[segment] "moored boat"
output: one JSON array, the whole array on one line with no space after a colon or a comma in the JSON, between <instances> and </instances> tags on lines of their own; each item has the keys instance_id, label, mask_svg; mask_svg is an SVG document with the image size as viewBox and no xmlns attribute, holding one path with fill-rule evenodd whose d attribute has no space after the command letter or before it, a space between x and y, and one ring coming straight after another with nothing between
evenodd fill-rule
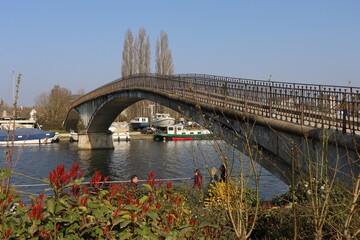
<instances>
[{"instance_id":1,"label":"moored boat","mask_svg":"<svg viewBox=\"0 0 360 240\"><path fill-rule=\"evenodd\" d=\"M151 122L151 126L156 127L166 127L170 125L174 125L175 123L175 118L171 117L170 114L162 113L157 113L152 117Z\"/></svg>"},{"instance_id":2,"label":"moored boat","mask_svg":"<svg viewBox=\"0 0 360 240\"><path fill-rule=\"evenodd\" d=\"M113 140L116 141L129 141L131 138L129 132L129 127L127 122L113 122L109 129L112 133Z\"/></svg>"},{"instance_id":3,"label":"moored boat","mask_svg":"<svg viewBox=\"0 0 360 240\"><path fill-rule=\"evenodd\" d=\"M7 145L12 144L12 142L17 145L20 144L45 144L52 143L58 141L59 136L57 132L54 132L46 131L36 128L20 128L13 130L9 130L1 129L0 132L0 145Z\"/></svg>"},{"instance_id":4,"label":"moored boat","mask_svg":"<svg viewBox=\"0 0 360 240\"><path fill-rule=\"evenodd\" d=\"M155 134L154 137L155 140L166 140L179 141L190 140L203 139L207 139L213 135L208 129L185 129L183 125L171 125L164 128L166 129L162 131Z\"/></svg>"},{"instance_id":5,"label":"moored boat","mask_svg":"<svg viewBox=\"0 0 360 240\"><path fill-rule=\"evenodd\" d=\"M135 130L136 129L140 129L145 128L150 126L150 123L147 117L136 117L130 121L131 128Z\"/></svg>"}]
</instances>

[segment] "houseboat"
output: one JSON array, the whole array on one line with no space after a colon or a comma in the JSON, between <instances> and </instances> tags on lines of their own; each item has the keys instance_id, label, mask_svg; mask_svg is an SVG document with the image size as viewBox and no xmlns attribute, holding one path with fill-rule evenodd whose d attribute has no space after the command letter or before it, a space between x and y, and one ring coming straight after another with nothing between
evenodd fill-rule
<instances>
[{"instance_id":1,"label":"houseboat","mask_svg":"<svg viewBox=\"0 0 360 240\"><path fill-rule=\"evenodd\" d=\"M183 125L169 125L164 128L160 131L154 135L154 139L159 141L163 140L170 141L168 140L177 141L190 140L207 139L214 135L207 129L185 129Z\"/></svg>"}]
</instances>

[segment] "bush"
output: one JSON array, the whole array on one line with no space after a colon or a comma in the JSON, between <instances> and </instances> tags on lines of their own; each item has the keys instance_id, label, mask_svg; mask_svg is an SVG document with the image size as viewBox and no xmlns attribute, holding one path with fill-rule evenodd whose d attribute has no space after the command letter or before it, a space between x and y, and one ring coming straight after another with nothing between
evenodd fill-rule
<instances>
[{"instance_id":1,"label":"bush","mask_svg":"<svg viewBox=\"0 0 360 240\"><path fill-rule=\"evenodd\" d=\"M33 198L31 205L13 203L11 198L5 194L0 196L0 202L3 210L0 217L0 238L5 239L139 239L197 239L201 238L210 239L210 233L218 227L195 221L182 195L172 191L172 182L163 186L161 181L155 181L155 174L151 172L147 181L141 188L130 188L124 184L113 184L104 189L107 179L102 177L97 170L90 182L90 186L80 185L82 181L82 173L78 171L78 165L76 164L66 173L63 166L59 166L50 173L48 181L54 192L54 196L45 196L41 193L38 198Z\"/></svg>"}]
</instances>

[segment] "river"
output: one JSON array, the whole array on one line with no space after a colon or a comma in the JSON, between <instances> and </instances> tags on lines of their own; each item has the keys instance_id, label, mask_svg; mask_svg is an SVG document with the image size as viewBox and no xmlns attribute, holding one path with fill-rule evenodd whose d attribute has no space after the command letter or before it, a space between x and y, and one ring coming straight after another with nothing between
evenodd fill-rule
<instances>
[{"instance_id":1,"label":"river","mask_svg":"<svg viewBox=\"0 0 360 240\"><path fill-rule=\"evenodd\" d=\"M203 176L205 186L209 179L209 174L208 170L215 166L218 170L221 163L221 157L227 157L232 166L231 175L234 176L239 173L240 165L242 161L245 170L249 173L250 165L247 157L230 147L222 141L207 140L191 141L176 141L160 142L148 140L134 140L129 142L114 142L114 149L110 150L77 150L77 143L56 143L44 145L19 146L15 147L15 152L13 156L13 163L16 164L16 172L32 177L32 178L25 177L14 174L12 181L12 185L19 185L18 190L35 193L44 192L44 186L40 187L23 186L23 185L40 184L40 181L33 178L47 178L50 172L58 165L64 164L66 171L76 162L80 164L80 169L85 171L85 179L89 180L95 170L100 170L103 176L109 176L109 180L116 181L128 181L132 174L136 174L140 180L145 180L151 170L155 172L156 178L167 179L184 178L187 185L191 184L194 170L199 168ZM284 193L288 190L288 186L272 174L265 169L257 165L256 169L260 174L260 196L264 201L272 198L276 195ZM5 160L6 147L0 147L1 152L0 159L1 168Z\"/></svg>"}]
</instances>

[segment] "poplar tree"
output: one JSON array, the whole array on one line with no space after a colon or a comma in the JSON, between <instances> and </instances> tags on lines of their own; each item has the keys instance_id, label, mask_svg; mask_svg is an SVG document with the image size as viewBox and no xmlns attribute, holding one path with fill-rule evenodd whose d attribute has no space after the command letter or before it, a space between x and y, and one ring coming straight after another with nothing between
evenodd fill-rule
<instances>
[{"instance_id":1,"label":"poplar tree","mask_svg":"<svg viewBox=\"0 0 360 240\"><path fill-rule=\"evenodd\" d=\"M157 41L156 46L156 72L157 74L166 75L172 75L174 72L174 68L173 64L171 50L170 52L169 45L168 36L166 32L162 31L161 30L160 37Z\"/></svg>"},{"instance_id":2,"label":"poplar tree","mask_svg":"<svg viewBox=\"0 0 360 240\"><path fill-rule=\"evenodd\" d=\"M137 65L136 46L132 32L129 28L125 35L125 37L122 55L122 61L123 59L121 70L122 77L125 77L137 73Z\"/></svg>"},{"instance_id":3,"label":"poplar tree","mask_svg":"<svg viewBox=\"0 0 360 240\"><path fill-rule=\"evenodd\" d=\"M138 73L143 74L150 73L151 69L150 68L150 62L151 58L150 51L150 41L149 37L146 33L145 27L141 27L139 32L138 37L136 40L136 45L138 64Z\"/></svg>"}]
</instances>

